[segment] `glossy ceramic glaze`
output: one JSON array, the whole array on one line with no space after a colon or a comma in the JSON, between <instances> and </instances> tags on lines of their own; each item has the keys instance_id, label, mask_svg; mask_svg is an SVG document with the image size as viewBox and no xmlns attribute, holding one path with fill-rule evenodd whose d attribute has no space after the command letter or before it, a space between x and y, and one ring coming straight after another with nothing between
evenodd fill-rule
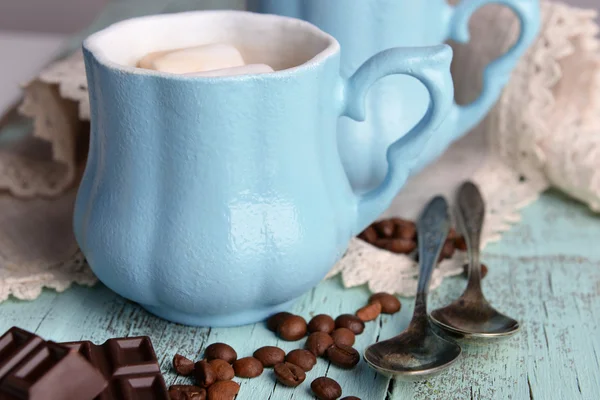
<instances>
[{"instance_id":1,"label":"glossy ceramic glaze","mask_svg":"<svg viewBox=\"0 0 600 400\"><path fill-rule=\"evenodd\" d=\"M419 151L450 108L453 94L450 72L451 50L447 45L420 49L392 49L373 56L350 79L341 79L339 45L335 39L307 22L283 17L231 11L211 11L144 17L118 23L88 38L83 45L90 93L92 131L88 163L77 197L74 222L77 241L98 278L110 288L164 318L184 324L222 326L254 322L289 306L290 302L318 283L345 251L349 239L371 222L386 208L409 175L404 153ZM390 148L391 172L379 189L365 195L354 194L337 153L336 123L342 113L356 119L364 118L364 99L370 86L381 77L398 73L410 74L424 83L434 101L420 124ZM277 69L276 73L225 77L188 77L135 68L136 62L148 52L223 41L239 48L247 63L264 62Z\"/></svg>"},{"instance_id":2,"label":"glossy ceramic glaze","mask_svg":"<svg viewBox=\"0 0 600 400\"><path fill-rule=\"evenodd\" d=\"M435 138L409 162L413 174L435 159L454 141L480 122L498 98L518 60L533 40L539 29L539 0L463 0L455 7L448 5L447 0L359 0L248 0L248 6L250 10L305 19L331 34L340 42L342 49L342 74L348 77L370 56L384 49L400 46L427 46L443 43L449 39L464 43L469 40L468 21L475 10L489 3L501 4L511 8L519 16L522 28L520 37L512 49L488 66L484 75L484 86L480 97L474 102L464 107L455 104ZM338 142L343 162L353 186L361 190L369 189L381 182L388 168L384 155L388 146L401 135L415 125L427 110L429 99L427 92L419 82L409 77L396 76L385 79L375 85L367 100L368 117L366 123L359 124L348 118L343 118L339 121Z\"/></svg>"}]
</instances>

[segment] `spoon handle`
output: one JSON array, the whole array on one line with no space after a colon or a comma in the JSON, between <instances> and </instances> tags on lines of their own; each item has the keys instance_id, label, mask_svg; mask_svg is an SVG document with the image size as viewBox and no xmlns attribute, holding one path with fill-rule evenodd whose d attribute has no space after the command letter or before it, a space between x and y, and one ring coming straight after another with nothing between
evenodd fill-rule
<instances>
[{"instance_id":1,"label":"spoon handle","mask_svg":"<svg viewBox=\"0 0 600 400\"><path fill-rule=\"evenodd\" d=\"M434 269L450 228L450 221L447 202L442 196L437 196L429 202L419 219L417 229L418 233L419 259L420 269L415 308L415 316L418 311L426 313L426 299L433 270Z\"/></svg>"},{"instance_id":2,"label":"spoon handle","mask_svg":"<svg viewBox=\"0 0 600 400\"><path fill-rule=\"evenodd\" d=\"M458 214L458 223L464 235L467 246L469 263L469 278L468 287L472 289L481 289L480 244L480 240L485 211L485 207L483 199L476 185L471 182L465 182L459 189L457 202Z\"/></svg>"}]
</instances>

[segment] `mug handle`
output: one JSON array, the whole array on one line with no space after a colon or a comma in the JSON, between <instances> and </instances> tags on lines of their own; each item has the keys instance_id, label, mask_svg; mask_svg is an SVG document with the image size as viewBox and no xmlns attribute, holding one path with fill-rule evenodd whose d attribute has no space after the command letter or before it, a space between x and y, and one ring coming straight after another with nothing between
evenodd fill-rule
<instances>
[{"instance_id":1,"label":"mug handle","mask_svg":"<svg viewBox=\"0 0 600 400\"><path fill-rule=\"evenodd\" d=\"M427 88L431 99L427 112L415 127L388 147L387 156L389 168L385 178L380 186L365 194L356 196L357 204L354 234L358 234L386 209L408 178L410 166L402 163L414 159L424 147L434 131L442 123L453 103L454 91L450 68L452 57L452 49L447 44L429 47L417 48L392 48L376 54L362 64L350 78L342 82L344 107L340 113L357 121L364 121L366 112L366 96L371 86L380 79L390 75L402 74L416 78ZM408 153L411 157L404 157Z\"/></svg>"},{"instance_id":2,"label":"mug handle","mask_svg":"<svg viewBox=\"0 0 600 400\"><path fill-rule=\"evenodd\" d=\"M460 43L466 43L470 40L469 29L469 21L475 11L484 6L492 3L506 6L513 10L520 20L521 30L517 42L505 54L491 62L484 71L483 80L483 89L479 98L467 105L461 106L455 104L447 119L455 122L451 125L462 128L455 130L455 137L471 129L478 124L497 100L505 86L508 82L512 71L521 57L536 37L540 26L540 6L538 0L462 0L457 6L451 7L450 28L449 38Z\"/></svg>"}]
</instances>

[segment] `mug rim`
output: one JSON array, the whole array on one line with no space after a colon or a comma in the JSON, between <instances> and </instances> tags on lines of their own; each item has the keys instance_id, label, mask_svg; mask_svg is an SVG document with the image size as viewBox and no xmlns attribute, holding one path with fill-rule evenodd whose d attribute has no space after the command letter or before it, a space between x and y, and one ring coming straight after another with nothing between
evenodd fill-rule
<instances>
[{"instance_id":1,"label":"mug rim","mask_svg":"<svg viewBox=\"0 0 600 400\"><path fill-rule=\"evenodd\" d=\"M304 70L308 70L322 63L340 52L340 44L334 37L311 23L295 18L271 14L266 14L237 10L198 10L177 13L159 14L130 18L114 23L88 36L83 42L82 46L83 50L91 55L97 62L106 67L123 73L144 76L186 81L201 81L205 82L214 81L223 82L262 78L260 79L279 78L291 75ZM261 19L268 23L272 21L277 21L282 24L295 24L302 30L323 39L328 43L326 47L308 60L296 66L268 73L221 76L196 76L164 72L127 65L111 60L98 42L114 31L144 21L151 23L171 19L175 20L183 16L191 18L195 16L214 17L240 16L244 18Z\"/></svg>"}]
</instances>

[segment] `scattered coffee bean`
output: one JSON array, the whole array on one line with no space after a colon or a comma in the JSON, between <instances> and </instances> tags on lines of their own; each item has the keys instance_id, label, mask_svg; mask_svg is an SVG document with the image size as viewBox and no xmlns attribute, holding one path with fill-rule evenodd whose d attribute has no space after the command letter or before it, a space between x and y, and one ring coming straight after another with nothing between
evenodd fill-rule
<instances>
[{"instance_id":1,"label":"scattered coffee bean","mask_svg":"<svg viewBox=\"0 0 600 400\"><path fill-rule=\"evenodd\" d=\"M374 293L369 299L369 303L373 303L376 302L380 303L382 307L381 312L387 314L393 314L401 310L401 303L394 295L382 292L378 293Z\"/></svg>"},{"instance_id":2,"label":"scattered coffee bean","mask_svg":"<svg viewBox=\"0 0 600 400\"><path fill-rule=\"evenodd\" d=\"M291 313L287 312L280 312L276 314L267 319L267 328L273 332L277 332L278 327L281 321L286 317L292 315Z\"/></svg>"},{"instance_id":3,"label":"scattered coffee bean","mask_svg":"<svg viewBox=\"0 0 600 400\"><path fill-rule=\"evenodd\" d=\"M300 367L294 364L287 362L275 365L274 370L277 380L283 385L291 387L295 387L301 384L305 380L306 376L305 371Z\"/></svg>"},{"instance_id":4,"label":"scattered coffee bean","mask_svg":"<svg viewBox=\"0 0 600 400\"><path fill-rule=\"evenodd\" d=\"M342 389L340 385L334 380L330 378L326 377L320 377L311 382L311 390L319 400L335 400L339 398L342 394Z\"/></svg>"},{"instance_id":5,"label":"scattered coffee bean","mask_svg":"<svg viewBox=\"0 0 600 400\"><path fill-rule=\"evenodd\" d=\"M460 236L456 230L455 229L451 227L449 230L447 237L447 239L453 240L454 241L460 237Z\"/></svg>"},{"instance_id":6,"label":"scattered coffee bean","mask_svg":"<svg viewBox=\"0 0 600 400\"><path fill-rule=\"evenodd\" d=\"M332 339L334 340L334 344L339 345L352 346L355 342L355 334L350 330L346 328L337 328L331 335Z\"/></svg>"},{"instance_id":7,"label":"scattered coffee bean","mask_svg":"<svg viewBox=\"0 0 600 400\"><path fill-rule=\"evenodd\" d=\"M208 388L207 392L208 394L208 400L233 400L236 396L240 389L240 385L237 382L229 380L231 381L221 381L217 382Z\"/></svg>"},{"instance_id":8,"label":"scattered coffee bean","mask_svg":"<svg viewBox=\"0 0 600 400\"><path fill-rule=\"evenodd\" d=\"M218 359L213 359L209 363L215 372L217 381L230 380L236 375L233 368L229 363L224 360Z\"/></svg>"},{"instance_id":9,"label":"scattered coffee bean","mask_svg":"<svg viewBox=\"0 0 600 400\"><path fill-rule=\"evenodd\" d=\"M212 366L205 360L202 360L195 363L194 374L197 383L201 388L206 388L212 385L216 380L216 374Z\"/></svg>"},{"instance_id":10,"label":"scattered coffee bean","mask_svg":"<svg viewBox=\"0 0 600 400\"><path fill-rule=\"evenodd\" d=\"M335 323L332 317L328 315L324 314L319 314L311 319L308 325L308 333L320 332L324 332L330 334L335 328Z\"/></svg>"},{"instance_id":11,"label":"scattered coffee bean","mask_svg":"<svg viewBox=\"0 0 600 400\"><path fill-rule=\"evenodd\" d=\"M231 363L237 359L237 354L234 349L230 346L226 344L222 343L213 343L207 347L204 354L206 359L210 361L214 359L221 359Z\"/></svg>"},{"instance_id":12,"label":"scattered coffee bean","mask_svg":"<svg viewBox=\"0 0 600 400\"><path fill-rule=\"evenodd\" d=\"M258 349L254 352L253 356L257 359L262 363L263 367L268 368L272 367L277 364L284 362L285 358L285 352L281 349L277 347L273 346L266 346Z\"/></svg>"},{"instance_id":13,"label":"scattered coffee bean","mask_svg":"<svg viewBox=\"0 0 600 400\"><path fill-rule=\"evenodd\" d=\"M233 363L233 367L236 376L244 378L254 378L262 374L264 368L261 362L257 359L253 357L245 357L237 360Z\"/></svg>"},{"instance_id":14,"label":"scattered coffee bean","mask_svg":"<svg viewBox=\"0 0 600 400\"><path fill-rule=\"evenodd\" d=\"M322 332L314 332L308 336L305 344L305 348L312 353L315 357L323 356L328 348L334 344L334 340L328 333Z\"/></svg>"},{"instance_id":15,"label":"scattered coffee bean","mask_svg":"<svg viewBox=\"0 0 600 400\"><path fill-rule=\"evenodd\" d=\"M406 220L399 218L391 218L395 225L395 232L394 237L407 240L416 240L417 233L416 230L416 225L414 222Z\"/></svg>"},{"instance_id":16,"label":"scattered coffee bean","mask_svg":"<svg viewBox=\"0 0 600 400\"><path fill-rule=\"evenodd\" d=\"M481 279L485 278L488 272L488 269L486 265L482 263L481 266ZM464 264L463 267L463 276L466 278L468 278L469 265L468 264Z\"/></svg>"},{"instance_id":17,"label":"scattered coffee bean","mask_svg":"<svg viewBox=\"0 0 600 400\"><path fill-rule=\"evenodd\" d=\"M280 338L287 341L295 341L299 340L305 336L307 332L307 325L306 321L302 317L295 315L290 315L283 318L279 324L277 332Z\"/></svg>"},{"instance_id":18,"label":"scattered coffee bean","mask_svg":"<svg viewBox=\"0 0 600 400\"><path fill-rule=\"evenodd\" d=\"M355 396L348 396L346 397L345 397L339 400L361 400L361 399Z\"/></svg>"},{"instance_id":19,"label":"scattered coffee bean","mask_svg":"<svg viewBox=\"0 0 600 400\"><path fill-rule=\"evenodd\" d=\"M288 353L285 360L286 362L294 364L302 368L306 372L310 371L313 368L317 361L315 355L309 351L304 349L297 349Z\"/></svg>"},{"instance_id":20,"label":"scattered coffee bean","mask_svg":"<svg viewBox=\"0 0 600 400\"><path fill-rule=\"evenodd\" d=\"M369 243L374 243L378 238L377 232L375 230L372 226L368 226L364 231L359 234L359 238Z\"/></svg>"},{"instance_id":21,"label":"scattered coffee bean","mask_svg":"<svg viewBox=\"0 0 600 400\"><path fill-rule=\"evenodd\" d=\"M336 328L346 328L350 330L355 334L360 334L364 331L365 325L363 321L356 316L351 314L344 314L336 317L335 324Z\"/></svg>"},{"instance_id":22,"label":"scattered coffee bean","mask_svg":"<svg viewBox=\"0 0 600 400\"><path fill-rule=\"evenodd\" d=\"M438 261L440 261L444 259L448 259L452 257L455 251L455 248L454 241L447 239L444 244L440 253L440 255Z\"/></svg>"},{"instance_id":23,"label":"scattered coffee bean","mask_svg":"<svg viewBox=\"0 0 600 400\"><path fill-rule=\"evenodd\" d=\"M356 312L356 316L360 319L365 322L371 321L375 319L380 315L382 308L381 304L378 302L373 302L361 308Z\"/></svg>"},{"instance_id":24,"label":"scattered coffee bean","mask_svg":"<svg viewBox=\"0 0 600 400\"><path fill-rule=\"evenodd\" d=\"M191 375L194 369L194 362L179 354L176 354L173 359L173 366L175 371L180 375L186 376Z\"/></svg>"},{"instance_id":25,"label":"scattered coffee bean","mask_svg":"<svg viewBox=\"0 0 600 400\"><path fill-rule=\"evenodd\" d=\"M337 366L341 368L348 369L352 368L358 364L360 360L360 355L357 350L352 347L348 346L340 345L334 345L329 348L326 353L328 358L330 362Z\"/></svg>"},{"instance_id":26,"label":"scattered coffee bean","mask_svg":"<svg viewBox=\"0 0 600 400\"><path fill-rule=\"evenodd\" d=\"M467 251L467 246L464 236L463 238L462 236L456 239L455 238L454 244L456 249L462 251Z\"/></svg>"},{"instance_id":27,"label":"scattered coffee bean","mask_svg":"<svg viewBox=\"0 0 600 400\"><path fill-rule=\"evenodd\" d=\"M379 235L380 238L389 238L393 237L395 230L395 226L394 222L388 219L389 220L382 220L373 224L373 226Z\"/></svg>"},{"instance_id":28,"label":"scattered coffee bean","mask_svg":"<svg viewBox=\"0 0 600 400\"><path fill-rule=\"evenodd\" d=\"M197 386L189 385L172 385L169 389L169 395L171 400L206 400L206 390Z\"/></svg>"},{"instance_id":29,"label":"scattered coffee bean","mask_svg":"<svg viewBox=\"0 0 600 400\"><path fill-rule=\"evenodd\" d=\"M417 245L416 241L397 238L384 238L382 239L378 239L374 244L378 247L389 251L398 254L409 254L416 249Z\"/></svg>"}]
</instances>

